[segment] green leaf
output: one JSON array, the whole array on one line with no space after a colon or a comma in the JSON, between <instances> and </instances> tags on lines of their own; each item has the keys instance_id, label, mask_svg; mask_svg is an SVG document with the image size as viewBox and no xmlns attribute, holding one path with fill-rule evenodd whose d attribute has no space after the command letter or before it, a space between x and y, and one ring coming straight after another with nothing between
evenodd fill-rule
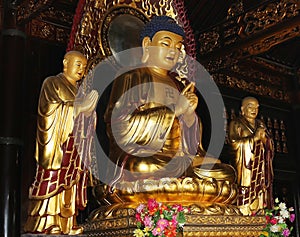
<instances>
[{"instance_id":1,"label":"green leaf","mask_svg":"<svg viewBox=\"0 0 300 237\"><path fill-rule=\"evenodd\" d=\"M171 219L172 221L172 213L171 213L166 210L163 211L164 218L170 221Z\"/></svg>"},{"instance_id":2,"label":"green leaf","mask_svg":"<svg viewBox=\"0 0 300 237\"><path fill-rule=\"evenodd\" d=\"M177 219L178 223L183 224L187 221L186 220L185 216L183 212L179 212L177 216Z\"/></svg>"},{"instance_id":3,"label":"green leaf","mask_svg":"<svg viewBox=\"0 0 300 237\"><path fill-rule=\"evenodd\" d=\"M136 223L138 229L139 227L139 230L142 226L141 222L137 221L139 222Z\"/></svg>"}]
</instances>

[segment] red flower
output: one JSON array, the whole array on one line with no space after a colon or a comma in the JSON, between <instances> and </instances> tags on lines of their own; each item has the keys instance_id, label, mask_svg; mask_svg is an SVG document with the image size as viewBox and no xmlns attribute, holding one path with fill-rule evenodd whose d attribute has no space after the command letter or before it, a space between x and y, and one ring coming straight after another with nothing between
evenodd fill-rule
<instances>
[{"instance_id":1,"label":"red flower","mask_svg":"<svg viewBox=\"0 0 300 237\"><path fill-rule=\"evenodd\" d=\"M149 199L148 202L147 207L148 205L149 214L152 215L158 210L159 204L155 199Z\"/></svg>"},{"instance_id":2,"label":"red flower","mask_svg":"<svg viewBox=\"0 0 300 237\"><path fill-rule=\"evenodd\" d=\"M278 220L274 218L273 217L270 221L271 224L273 225L277 224Z\"/></svg>"},{"instance_id":3,"label":"red flower","mask_svg":"<svg viewBox=\"0 0 300 237\"><path fill-rule=\"evenodd\" d=\"M176 208L178 212L184 211L184 207L183 209L182 205L179 204L175 204L172 206L175 210Z\"/></svg>"},{"instance_id":4,"label":"red flower","mask_svg":"<svg viewBox=\"0 0 300 237\"><path fill-rule=\"evenodd\" d=\"M174 228L169 228L165 229L165 236L168 237L176 237L177 233L176 231L176 227Z\"/></svg>"},{"instance_id":5,"label":"red flower","mask_svg":"<svg viewBox=\"0 0 300 237\"><path fill-rule=\"evenodd\" d=\"M160 214L162 214L164 210L168 210L168 207L164 204L162 204L160 208Z\"/></svg>"},{"instance_id":6,"label":"red flower","mask_svg":"<svg viewBox=\"0 0 300 237\"><path fill-rule=\"evenodd\" d=\"M267 223L270 223L271 217L267 215L266 214L266 218L265 216Z\"/></svg>"},{"instance_id":7,"label":"red flower","mask_svg":"<svg viewBox=\"0 0 300 237\"><path fill-rule=\"evenodd\" d=\"M142 222L141 216L140 213L136 213L135 216L137 221Z\"/></svg>"}]
</instances>

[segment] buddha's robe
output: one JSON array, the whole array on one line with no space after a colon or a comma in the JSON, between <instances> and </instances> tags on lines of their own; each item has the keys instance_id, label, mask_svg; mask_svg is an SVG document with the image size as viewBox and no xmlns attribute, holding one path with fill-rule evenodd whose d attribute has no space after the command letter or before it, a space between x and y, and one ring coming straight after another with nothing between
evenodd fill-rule
<instances>
[{"instance_id":1,"label":"buddha's robe","mask_svg":"<svg viewBox=\"0 0 300 237\"><path fill-rule=\"evenodd\" d=\"M272 161L274 154L274 150L273 141L263 122L257 119L253 128L248 121L242 116L241 116L230 122L229 135L230 143L232 148L233 160L233 166L236 168L237 174L238 194L237 205L241 207L242 212L246 215L250 215L264 208L264 204L271 208L273 202L272 197L273 170L272 165ZM254 141L254 135L258 127L264 128L266 132L266 140L265 144L262 140Z\"/></svg>"},{"instance_id":2,"label":"buddha's robe","mask_svg":"<svg viewBox=\"0 0 300 237\"><path fill-rule=\"evenodd\" d=\"M204 158L206 151L203 149L201 140L202 126L200 118L195 114L194 122L191 126L187 126L182 115L175 117L174 108L180 93L185 86L185 81L170 75L163 76L148 68L138 68L120 75L115 81L113 85L109 104L105 116L108 134L110 141L110 158L117 166L113 171L109 170L109 174L112 178L111 186L120 181L131 181L148 178L155 179L159 179L163 177L180 177L184 176L199 177L210 177L214 176L220 179L234 181L235 175L233 168L224 164L221 164L219 160L214 158ZM192 163L197 163L201 165L195 167ZM206 159L210 160L207 162L201 162Z\"/></svg>"}]
</instances>

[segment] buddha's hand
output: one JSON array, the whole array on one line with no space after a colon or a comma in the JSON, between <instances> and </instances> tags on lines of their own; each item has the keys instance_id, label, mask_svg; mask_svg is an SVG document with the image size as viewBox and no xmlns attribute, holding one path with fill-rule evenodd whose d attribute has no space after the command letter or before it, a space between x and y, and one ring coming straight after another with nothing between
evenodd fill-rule
<instances>
[{"instance_id":1,"label":"buddha's hand","mask_svg":"<svg viewBox=\"0 0 300 237\"><path fill-rule=\"evenodd\" d=\"M179 96L177 102L175 106L175 115L178 116L182 114L193 114L197 106L198 102L198 98L194 92L194 83L192 82L186 86L182 91Z\"/></svg>"},{"instance_id":2,"label":"buddha's hand","mask_svg":"<svg viewBox=\"0 0 300 237\"><path fill-rule=\"evenodd\" d=\"M188 105L187 109L184 114L185 115L190 115L194 114L195 111L197 107L198 103L198 99L197 95L193 92L187 91L184 95L188 101Z\"/></svg>"},{"instance_id":3,"label":"buddha's hand","mask_svg":"<svg viewBox=\"0 0 300 237\"><path fill-rule=\"evenodd\" d=\"M266 141L266 132L264 128L260 127L258 127L256 131L254 136L254 140L256 141L260 140L264 142Z\"/></svg>"},{"instance_id":4,"label":"buddha's hand","mask_svg":"<svg viewBox=\"0 0 300 237\"><path fill-rule=\"evenodd\" d=\"M99 95L97 91L95 90L93 90L82 99L75 101L74 106L74 114L75 118L79 113L83 113L87 116L91 115L91 114L95 109L97 105L99 97Z\"/></svg>"}]
</instances>

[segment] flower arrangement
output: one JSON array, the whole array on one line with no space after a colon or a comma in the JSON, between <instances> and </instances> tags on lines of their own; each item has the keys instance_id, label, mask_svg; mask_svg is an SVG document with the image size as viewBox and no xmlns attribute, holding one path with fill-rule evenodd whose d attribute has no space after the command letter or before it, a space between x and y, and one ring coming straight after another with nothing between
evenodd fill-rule
<instances>
[{"instance_id":1,"label":"flower arrangement","mask_svg":"<svg viewBox=\"0 0 300 237\"><path fill-rule=\"evenodd\" d=\"M147 204L140 204L136 209L136 215L137 227L134 232L134 237L142 237L147 236L152 237L156 236L167 237L176 237L177 233L181 232L186 221L185 214L190 211L179 204L167 205L158 202L154 199L149 199Z\"/></svg>"},{"instance_id":2,"label":"flower arrangement","mask_svg":"<svg viewBox=\"0 0 300 237\"><path fill-rule=\"evenodd\" d=\"M289 227L289 226L295 219L295 213L291 213L295 210L291 207L287 208L285 203L284 202L280 202L278 198L276 198L275 201L275 205L273 209L265 209L266 224L264 228L262 234L261 232L260 237L286 237L290 236L293 227Z\"/></svg>"}]
</instances>

